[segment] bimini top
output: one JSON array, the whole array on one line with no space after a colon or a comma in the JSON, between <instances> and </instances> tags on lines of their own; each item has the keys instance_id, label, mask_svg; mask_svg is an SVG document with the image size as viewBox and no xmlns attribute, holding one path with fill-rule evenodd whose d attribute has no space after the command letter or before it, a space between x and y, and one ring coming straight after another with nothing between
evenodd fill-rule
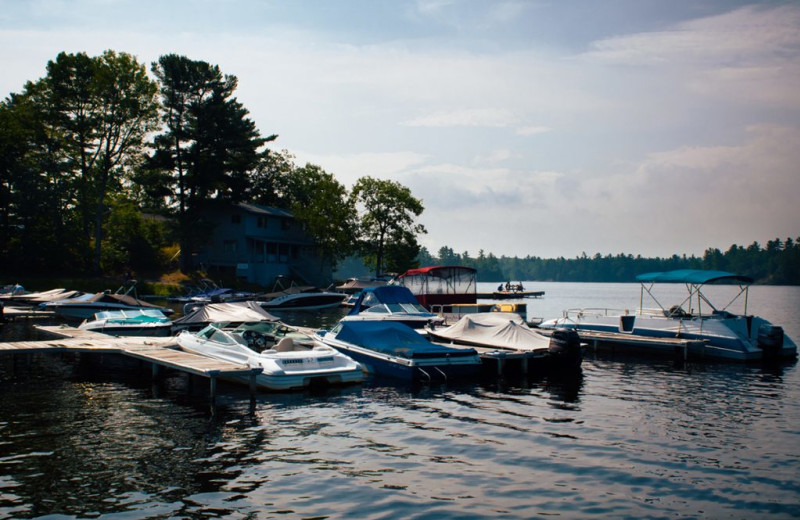
<instances>
[{"instance_id":1,"label":"bimini top","mask_svg":"<svg viewBox=\"0 0 800 520\"><path fill-rule=\"evenodd\" d=\"M720 281L735 281L747 284L753 283L753 279L749 277L728 272L712 270L700 270L685 269L672 271L647 273L637 276L637 281L644 283L686 283L700 285Z\"/></svg>"},{"instance_id":2,"label":"bimini top","mask_svg":"<svg viewBox=\"0 0 800 520\"><path fill-rule=\"evenodd\" d=\"M398 276L398 278L417 275L442 276L450 276L453 271L464 271L472 273L478 272L474 268L462 266L428 266L430 267L425 267L409 270Z\"/></svg>"},{"instance_id":3,"label":"bimini top","mask_svg":"<svg viewBox=\"0 0 800 520\"><path fill-rule=\"evenodd\" d=\"M463 357L476 355L476 351L471 348L455 348L432 343L413 329L403 324L390 322L356 321L342 321L340 329L336 335L337 339L382 353L409 359L444 357Z\"/></svg>"}]
</instances>

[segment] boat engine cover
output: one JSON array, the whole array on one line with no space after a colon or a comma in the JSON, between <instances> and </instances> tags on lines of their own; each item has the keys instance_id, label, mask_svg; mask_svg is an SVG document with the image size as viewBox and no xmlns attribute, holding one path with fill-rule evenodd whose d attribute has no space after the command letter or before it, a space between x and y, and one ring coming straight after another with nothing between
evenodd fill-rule
<instances>
[{"instance_id":1,"label":"boat engine cover","mask_svg":"<svg viewBox=\"0 0 800 520\"><path fill-rule=\"evenodd\" d=\"M783 348L784 338L784 332L782 327L766 323L760 326L758 332L758 347L763 350L765 356L776 355Z\"/></svg>"},{"instance_id":2,"label":"boat engine cover","mask_svg":"<svg viewBox=\"0 0 800 520\"><path fill-rule=\"evenodd\" d=\"M575 329L558 328L553 331L549 341L548 352L551 359L561 364L580 365L582 358L580 337Z\"/></svg>"}]
</instances>

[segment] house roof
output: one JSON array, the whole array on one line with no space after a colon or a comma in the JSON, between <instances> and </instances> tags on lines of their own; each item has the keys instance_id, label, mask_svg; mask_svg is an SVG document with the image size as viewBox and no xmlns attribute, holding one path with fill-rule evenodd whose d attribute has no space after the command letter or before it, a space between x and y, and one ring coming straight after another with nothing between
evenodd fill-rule
<instances>
[{"instance_id":1,"label":"house roof","mask_svg":"<svg viewBox=\"0 0 800 520\"><path fill-rule=\"evenodd\" d=\"M254 214L273 216L282 217L293 218L293 215L289 211L278 208L261 205L246 203L240 203L235 206Z\"/></svg>"}]
</instances>

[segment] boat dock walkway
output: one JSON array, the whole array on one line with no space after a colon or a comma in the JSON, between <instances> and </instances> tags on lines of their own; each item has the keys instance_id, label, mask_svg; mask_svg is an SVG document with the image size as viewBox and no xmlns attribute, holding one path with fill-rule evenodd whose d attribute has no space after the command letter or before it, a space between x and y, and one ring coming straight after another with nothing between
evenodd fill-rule
<instances>
[{"instance_id":1,"label":"boat dock walkway","mask_svg":"<svg viewBox=\"0 0 800 520\"><path fill-rule=\"evenodd\" d=\"M174 337L115 337L71 327L59 326L36 326L37 329L56 337L52 340L23 341L0 343L0 353L20 354L74 352L81 353L103 353L118 354L152 363L154 377L158 376L160 368L164 367L208 378L210 382L210 392L212 400L216 398L217 377L249 375L251 392L255 393L255 378L262 370L193 354L177 349L177 343Z\"/></svg>"},{"instance_id":2,"label":"boat dock walkway","mask_svg":"<svg viewBox=\"0 0 800 520\"><path fill-rule=\"evenodd\" d=\"M0 309L0 324L4 321L14 321L21 318L25 319L44 318L52 318L55 316L54 312L50 311L37 310L36 308L26 307L11 307L5 306Z\"/></svg>"},{"instance_id":3,"label":"boat dock walkway","mask_svg":"<svg viewBox=\"0 0 800 520\"><path fill-rule=\"evenodd\" d=\"M686 361L690 349L702 348L707 342L707 340L693 340L681 338L657 337L645 336L627 333L591 331L581 329L577 331L582 342L585 342L596 348L601 345L618 345L628 347L645 348L665 353L680 353Z\"/></svg>"}]
</instances>

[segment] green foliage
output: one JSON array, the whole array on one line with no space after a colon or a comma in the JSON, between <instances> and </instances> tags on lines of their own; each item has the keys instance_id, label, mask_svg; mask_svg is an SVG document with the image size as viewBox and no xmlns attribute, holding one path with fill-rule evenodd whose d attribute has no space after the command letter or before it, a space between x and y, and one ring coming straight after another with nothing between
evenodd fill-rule
<instances>
[{"instance_id":1,"label":"green foliage","mask_svg":"<svg viewBox=\"0 0 800 520\"><path fill-rule=\"evenodd\" d=\"M800 237L794 240L789 238L784 242L777 238L768 242L765 249L755 242L746 248L734 244L724 253L717 249L708 248L702 258L673 255L667 258L647 258L622 254L590 257L585 253L573 259L559 258L551 259L529 256L524 258L512 257L495 257L479 252L478 258L470 258L467 253L459 254L446 246L439 249L438 256L433 256L423 248L418 258L421 265L463 265L477 269L479 281L492 282L511 280L530 280L576 282L634 282L636 276L643 273L681 269L706 269L727 271L750 276L759 283L800 285Z\"/></svg>"},{"instance_id":2,"label":"green foliage","mask_svg":"<svg viewBox=\"0 0 800 520\"><path fill-rule=\"evenodd\" d=\"M130 201L122 198L112 202L110 215L105 225L106 245L103 250L102 265L105 272L114 272L119 273L131 270L138 272L156 272L166 268L166 260L161 254L161 250L166 244L167 231L166 226L163 222L156 220L143 218L135 205Z\"/></svg>"},{"instance_id":3,"label":"green foliage","mask_svg":"<svg viewBox=\"0 0 800 520\"><path fill-rule=\"evenodd\" d=\"M358 247L365 259L375 270L376 274L381 274L385 267L398 271L404 271L412 265L413 259L419 252L420 248L416 240L416 235L426 233L425 227L415 222L415 218L423 212L424 208L421 201L413 197L409 189L396 182L372 178L367 176L358 180L351 193L351 199L359 212L358 235Z\"/></svg>"}]
</instances>

